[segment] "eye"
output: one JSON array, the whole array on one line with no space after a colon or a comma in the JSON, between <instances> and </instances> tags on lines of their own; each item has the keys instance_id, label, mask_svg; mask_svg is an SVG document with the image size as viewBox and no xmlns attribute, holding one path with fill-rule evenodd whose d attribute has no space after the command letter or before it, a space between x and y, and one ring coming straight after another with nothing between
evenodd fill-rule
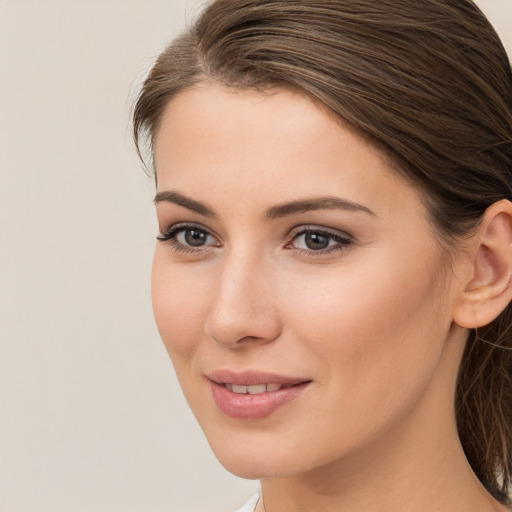
<instances>
[{"instance_id":1,"label":"eye","mask_svg":"<svg viewBox=\"0 0 512 512\"><path fill-rule=\"evenodd\" d=\"M156 237L160 241L170 243L175 249L187 252L213 246L218 248L220 244L216 238L206 229L200 226L185 224L179 224L170 227L166 232Z\"/></svg>"},{"instance_id":2,"label":"eye","mask_svg":"<svg viewBox=\"0 0 512 512\"><path fill-rule=\"evenodd\" d=\"M347 235L332 232L315 228L301 228L298 232L294 233L291 241L286 246L286 248L293 248L311 254L317 255L330 253L337 250L342 250L352 243L351 238Z\"/></svg>"},{"instance_id":3,"label":"eye","mask_svg":"<svg viewBox=\"0 0 512 512\"><path fill-rule=\"evenodd\" d=\"M195 228L185 228L178 232L175 236L176 241L184 245L188 245L194 247L200 247L208 244L213 237L203 230Z\"/></svg>"}]
</instances>

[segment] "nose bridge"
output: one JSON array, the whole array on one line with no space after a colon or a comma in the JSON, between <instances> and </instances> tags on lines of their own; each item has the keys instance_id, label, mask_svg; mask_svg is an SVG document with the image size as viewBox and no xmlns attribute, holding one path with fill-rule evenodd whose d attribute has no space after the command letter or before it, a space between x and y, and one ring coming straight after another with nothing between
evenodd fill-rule
<instances>
[{"instance_id":1,"label":"nose bridge","mask_svg":"<svg viewBox=\"0 0 512 512\"><path fill-rule=\"evenodd\" d=\"M249 254L243 250L229 251L222 263L217 285L217 289L212 301L206 327L208 335L220 344L231 347L240 346L242 341L263 342L269 342L277 337L280 329L278 316L272 300L272 274L270 262L260 255Z\"/></svg>"}]
</instances>

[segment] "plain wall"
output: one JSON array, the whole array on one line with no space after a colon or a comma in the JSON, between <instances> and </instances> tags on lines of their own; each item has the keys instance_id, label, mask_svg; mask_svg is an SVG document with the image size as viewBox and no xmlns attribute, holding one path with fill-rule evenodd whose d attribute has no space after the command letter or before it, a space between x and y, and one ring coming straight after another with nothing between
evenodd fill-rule
<instances>
[{"instance_id":1,"label":"plain wall","mask_svg":"<svg viewBox=\"0 0 512 512\"><path fill-rule=\"evenodd\" d=\"M258 484L231 476L217 463L186 405L153 322L150 301L149 277L156 225L152 204L153 182L142 171L130 139L129 108L145 73L164 44L199 10L199 0L0 0L0 473L0 512L160 512L228 512L244 502ZM508 47L512 50L512 0L480 0L480 4L494 22Z\"/></svg>"}]
</instances>

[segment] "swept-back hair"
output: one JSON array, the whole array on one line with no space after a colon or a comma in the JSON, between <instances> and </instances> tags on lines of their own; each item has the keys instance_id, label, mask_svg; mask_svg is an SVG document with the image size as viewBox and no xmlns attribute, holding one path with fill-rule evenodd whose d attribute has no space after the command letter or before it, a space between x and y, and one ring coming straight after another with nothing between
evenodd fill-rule
<instances>
[{"instance_id":1,"label":"swept-back hair","mask_svg":"<svg viewBox=\"0 0 512 512\"><path fill-rule=\"evenodd\" d=\"M165 108L174 95L206 80L232 88L263 91L275 86L301 90L319 101L390 155L399 171L421 189L440 242L450 250L460 238L471 233L490 204L502 199L511 199L512 149L512 75L509 59L495 31L472 0L219 0L210 3L193 25L170 44L150 71L134 108L134 137L140 155L143 139L147 136L150 150ZM456 412L461 442L473 470L492 495L505 503L512 474L512 312L510 305L493 323L470 334L458 377Z\"/></svg>"}]
</instances>

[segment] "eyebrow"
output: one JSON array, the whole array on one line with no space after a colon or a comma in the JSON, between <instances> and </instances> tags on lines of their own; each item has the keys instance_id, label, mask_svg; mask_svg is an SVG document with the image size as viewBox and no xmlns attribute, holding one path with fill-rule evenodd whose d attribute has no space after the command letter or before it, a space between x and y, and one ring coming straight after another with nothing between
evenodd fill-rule
<instances>
[{"instance_id":1,"label":"eyebrow","mask_svg":"<svg viewBox=\"0 0 512 512\"><path fill-rule=\"evenodd\" d=\"M359 211L369 214L373 217L378 217L374 212L365 206L352 201L332 196L326 196L324 197L315 197L288 202L281 205L274 206L268 209L266 215L267 219L275 219L291 215L304 213L316 210L330 210Z\"/></svg>"},{"instance_id":2,"label":"eyebrow","mask_svg":"<svg viewBox=\"0 0 512 512\"><path fill-rule=\"evenodd\" d=\"M365 206L352 201L332 196L322 196L296 200L273 206L266 211L266 218L271 220L304 213L317 210L340 210L353 212L361 211L374 217L378 217L372 210ZM190 210L207 217L217 218L215 211L202 202L192 199L174 191L164 191L156 194L154 201L156 205L161 202L170 202Z\"/></svg>"},{"instance_id":3,"label":"eyebrow","mask_svg":"<svg viewBox=\"0 0 512 512\"><path fill-rule=\"evenodd\" d=\"M214 211L203 203L192 199L174 191L164 191L156 194L154 201L155 205L161 202L170 202L207 217L217 217Z\"/></svg>"}]
</instances>

